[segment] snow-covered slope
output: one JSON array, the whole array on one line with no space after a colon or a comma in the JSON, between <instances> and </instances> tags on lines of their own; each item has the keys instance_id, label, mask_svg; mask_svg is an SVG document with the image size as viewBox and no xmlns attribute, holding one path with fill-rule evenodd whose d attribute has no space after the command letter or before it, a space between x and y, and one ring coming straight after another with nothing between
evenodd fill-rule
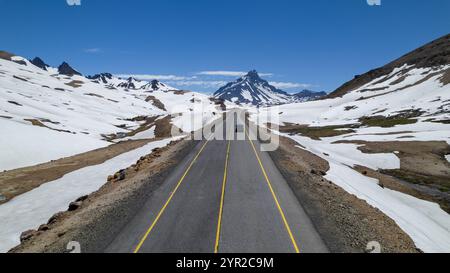
<instances>
[{"instance_id":1,"label":"snow-covered slope","mask_svg":"<svg viewBox=\"0 0 450 273\"><path fill-rule=\"evenodd\" d=\"M0 128L2 128L0 136L0 171L13 169L38 164L102 147L112 144L105 139L106 135L121 133L125 134L138 128L142 122L131 120L135 117L142 116L164 116L172 114L177 114L172 123L187 130L196 129L200 126L190 126L190 122L182 122L182 119L190 120L188 116L205 114L201 118L208 120L214 117L213 112L220 112L208 96L192 92L154 91L150 93L143 89L128 89L117 86L112 88L103 83L98 83L79 75L62 75L57 73L57 69L49 67L45 70L34 65L24 58L2 52L0 56ZM153 100L158 100L166 107L157 107ZM142 88L149 83L143 82L138 88Z\"/></svg>"},{"instance_id":2,"label":"snow-covered slope","mask_svg":"<svg viewBox=\"0 0 450 273\"><path fill-rule=\"evenodd\" d=\"M283 134L299 143L302 148L328 161L330 168L325 178L377 208L393 219L413 240L418 248L426 252L450 252L450 216L436 204L380 186L378 180L359 173L354 166L364 166L373 170L401 169L397 152L375 154L362 153L358 148L361 142L392 143L416 141L416 146L425 141L444 141L450 144L450 35L447 35L383 67L366 73L343 85L326 99L303 103L295 103L255 110L250 118L262 125L275 121L267 119L272 115L279 115L279 125L297 124L297 125L328 130L344 130L336 136L318 138L308 137L303 129L291 134ZM446 175L444 170L440 175Z\"/></svg>"},{"instance_id":3,"label":"snow-covered slope","mask_svg":"<svg viewBox=\"0 0 450 273\"><path fill-rule=\"evenodd\" d=\"M263 106L283 104L287 103L308 101L309 100L314 99L324 94L312 92L305 92L294 95L289 94L272 86L265 80L261 79L257 71L253 70L246 75L233 82L231 82L224 86L214 93L214 97L243 105Z\"/></svg>"},{"instance_id":4,"label":"snow-covered slope","mask_svg":"<svg viewBox=\"0 0 450 273\"><path fill-rule=\"evenodd\" d=\"M89 79L96 83L104 84L107 87L111 89L114 88L121 88L130 90L142 90L151 92L154 91L176 91L179 90L157 80L152 80L151 82L138 80L132 77L125 79L120 78L116 77L109 73L100 73L102 74L97 74L93 76L88 76Z\"/></svg>"}]
</instances>

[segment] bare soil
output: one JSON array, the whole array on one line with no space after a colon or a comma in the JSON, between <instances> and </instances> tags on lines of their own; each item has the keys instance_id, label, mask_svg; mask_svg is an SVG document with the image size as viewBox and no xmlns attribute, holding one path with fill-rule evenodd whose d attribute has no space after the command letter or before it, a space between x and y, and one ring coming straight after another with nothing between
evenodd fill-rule
<instances>
[{"instance_id":1,"label":"bare soil","mask_svg":"<svg viewBox=\"0 0 450 273\"><path fill-rule=\"evenodd\" d=\"M80 206L71 211L61 212L50 218L48 223L44 225L37 231L30 231L27 239L20 245L10 251L16 253L59 253L67 251L66 247L69 241L76 241L81 244L83 253L95 253L102 252L121 229L135 214L142 205L163 182L174 166L192 150L196 143L192 141L179 141L170 143L166 148L156 149L149 155L143 157L135 164L124 171L124 179L120 179L118 175L111 175L105 185L96 192L79 199Z\"/></svg>"},{"instance_id":2,"label":"bare soil","mask_svg":"<svg viewBox=\"0 0 450 273\"><path fill-rule=\"evenodd\" d=\"M135 141L130 141L114 144L107 147L65 158L34 166L27 167L0 173L0 194L6 197L6 199L0 202L0 204L5 203L17 196L42 185L43 184L60 178L66 174L85 167L100 164L112 158L129 151L143 146L152 140L137 140Z\"/></svg>"},{"instance_id":3,"label":"bare soil","mask_svg":"<svg viewBox=\"0 0 450 273\"><path fill-rule=\"evenodd\" d=\"M327 161L305 150L298 147L297 143L292 140L281 137L280 142L280 148L276 151L271 153L272 158L292 188L298 199L309 215L331 252L364 252L368 243L375 240L381 244L383 252L405 253L413 253L418 252L413 242L406 233L401 230L395 222L380 211L354 196L348 193L323 177L329 168Z\"/></svg>"},{"instance_id":4,"label":"bare soil","mask_svg":"<svg viewBox=\"0 0 450 273\"><path fill-rule=\"evenodd\" d=\"M313 127L306 125L301 125L295 124L287 123L283 126L280 126L279 130L282 132L292 134L299 134L310 138L315 140L319 140L323 137L332 137L352 133L356 132L348 127L356 126L354 125L349 125L335 126Z\"/></svg>"},{"instance_id":5,"label":"bare soil","mask_svg":"<svg viewBox=\"0 0 450 273\"><path fill-rule=\"evenodd\" d=\"M419 141L377 142L354 141L350 143L364 145L358 148L358 149L365 153L396 153L400 160L400 169L392 170L382 170L375 172L366 170L360 166L357 170L365 170L370 177L380 178L385 186L414 196L426 200L436 202L446 211L450 213L450 163L446 160L445 155L450 154L450 146L444 141ZM346 140L339 143L349 143Z\"/></svg>"}]
</instances>

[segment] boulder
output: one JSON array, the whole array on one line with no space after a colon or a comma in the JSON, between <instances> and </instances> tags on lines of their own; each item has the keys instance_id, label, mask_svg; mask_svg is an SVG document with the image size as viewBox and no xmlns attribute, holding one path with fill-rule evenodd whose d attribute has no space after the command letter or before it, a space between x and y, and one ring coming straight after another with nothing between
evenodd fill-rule
<instances>
[{"instance_id":1,"label":"boulder","mask_svg":"<svg viewBox=\"0 0 450 273\"><path fill-rule=\"evenodd\" d=\"M68 212L69 211L74 211L81 207L82 203L81 201L76 201L69 204Z\"/></svg>"},{"instance_id":2,"label":"boulder","mask_svg":"<svg viewBox=\"0 0 450 273\"><path fill-rule=\"evenodd\" d=\"M39 233L35 230L30 230L23 232L20 236L20 242L22 243L26 241L31 239L33 237L37 235Z\"/></svg>"}]
</instances>

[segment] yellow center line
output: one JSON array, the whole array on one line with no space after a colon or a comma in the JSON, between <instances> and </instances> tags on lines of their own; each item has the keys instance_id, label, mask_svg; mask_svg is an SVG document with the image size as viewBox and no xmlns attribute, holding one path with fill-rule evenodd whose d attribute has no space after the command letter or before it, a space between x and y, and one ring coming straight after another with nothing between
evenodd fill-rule
<instances>
[{"instance_id":1,"label":"yellow center line","mask_svg":"<svg viewBox=\"0 0 450 273\"><path fill-rule=\"evenodd\" d=\"M227 180L227 176L228 164L230 152L231 141L228 141L228 144L226 156L225 166L223 178L222 187L222 192L221 196L219 213L217 229L216 236L216 240L214 252L215 253L217 254L219 250L220 235L221 231L221 227L223 211L224 202L226 185Z\"/></svg>"},{"instance_id":2,"label":"yellow center line","mask_svg":"<svg viewBox=\"0 0 450 273\"><path fill-rule=\"evenodd\" d=\"M270 181L260 158L257 151L255 146L248 133L246 129L246 133L249 141L253 149L263 174L270 190L277 207L279 212L281 216L285 227L288 233L296 253L300 253L299 249L297 245L296 241L290 228L287 220L283 211Z\"/></svg>"},{"instance_id":3,"label":"yellow center line","mask_svg":"<svg viewBox=\"0 0 450 273\"><path fill-rule=\"evenodd\" d=\"M152 223L136 247L134 251L134 253L138 253L144 243L157 223L160 218L171 201L173 197L182 183L189 172L203 151L210 140L210 139L211 138L207 139L205 143L190 164L179 181L175 188L164 205L159 212L157 216Z\"/></svg>"}]
</instances>

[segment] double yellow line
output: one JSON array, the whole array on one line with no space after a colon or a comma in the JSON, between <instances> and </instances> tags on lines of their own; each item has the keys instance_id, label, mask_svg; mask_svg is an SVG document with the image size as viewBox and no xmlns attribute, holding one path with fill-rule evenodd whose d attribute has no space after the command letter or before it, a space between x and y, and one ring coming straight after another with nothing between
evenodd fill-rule
<instances>
[{"instance_id":1,"label":"double yellow line","mask_svg":"<svg viewBox=\"0 0 450 273\"><path fill-rule=\"evenodd\" d=\"M210 140L208 138L186 170L169 197L144 235L135 249L133 253L138 253L157 223L176 193L191 169L206 147ZM256 157L269 188L278 210L296 253L300 252L287 220L276 195L266 171L264 167L254 144L250 139L248 132L246 130L246 134L256 156ZM218 253L219 249L222 222L226 187L227 181L227 176L230 153L231 141L228 141L224 171L222 183L222 189L218 221L216 235L216 239L214 249L214 253Z\"/></svg>"}]
</instances>

